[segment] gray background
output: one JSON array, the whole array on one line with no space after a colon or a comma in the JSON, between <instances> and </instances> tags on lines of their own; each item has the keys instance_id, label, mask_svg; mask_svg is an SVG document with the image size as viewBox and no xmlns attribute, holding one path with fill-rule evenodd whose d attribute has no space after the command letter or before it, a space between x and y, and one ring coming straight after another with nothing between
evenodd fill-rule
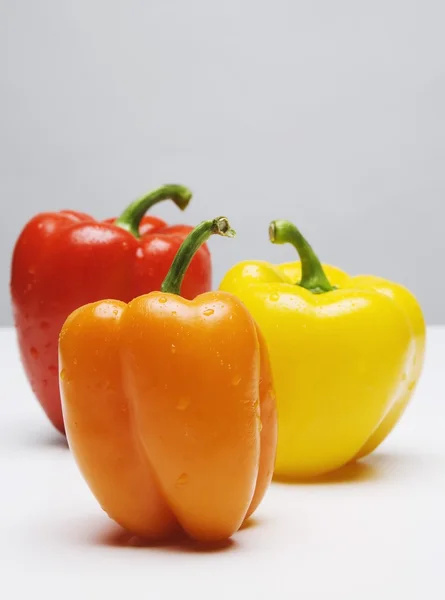
<instances>
[{"instance_id":1,"label":"gray background","mask_svg":"<svg viewBox=\"0 0 445 600\"><path fill-rule=\"evenodd\" d=\"M124 0L120 1L0 0L0 202L3 215L0 221L0 325L11 323L8 286L11 250L22 226L35 212L68 207L88 212L100 218L117 215L127 203L157 184L174 181L189 185L196 195L185 215L168 203L154 212L171 220L192 223L226 213L238 233L236 240L212 239L215 286L232 263L249 257L280 261L294 259L291 247L275 247L267 242L267 225L272 218L287 218L297 222L323 260L355 273L370 272L403 282L418 295L429 323L445 323L445 307L443 299L445 193L445 5L443 1L373 0L268 0Z\"/></svg>"}]
</instances>

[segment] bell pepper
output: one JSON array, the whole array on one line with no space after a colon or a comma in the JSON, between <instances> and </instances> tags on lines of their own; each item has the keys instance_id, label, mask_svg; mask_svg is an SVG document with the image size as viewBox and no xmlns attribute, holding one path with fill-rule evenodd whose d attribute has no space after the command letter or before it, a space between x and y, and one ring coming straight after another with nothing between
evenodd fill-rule
<instances>
[{"instance_id":1,"label":"bell pepper","mask_svg":"<svg viewBox=\"0 0 445 600\"><path fill-rule=\"evenodd\" d=\"M277 434L275 399L267 349L261 334L245 306L234 295L217 291L201 294L190 302L179 295L184 272L201 244L212 234L234 236L225 217L199 224L183 242L159 291L140 296L127 303L116 300L103 300L78 308L68 318L62 328L59 341L62 404L68 442L82 475L105 512L128 531L144 538L162 539L181 531L198 541L217 541L229 538L258 506L272 478Z\"/></svg>"},{"instance_id":2,"label":"bell pepper","mask_svg":"<svg viewBox=\"0 0 445 600\"><path fill-rule=\"evenodd\" d=\"M294 245L301 261L275 265L262 261L244 261L231 268L222 279L219 288L237 295L246 305L262 331L268 345L277 398L278 418L278 441L275 476L282 479L304 479L322 475L370 453L383 442L400 418L413 394L422 369L425 345L425 325L421 309L415 297L403 286L375 276L350 276L336 267L321 264L309 243L292 223L284 220L271 222L269 231L272 243Z\"/></svg>"},{"instance_id":3,"label":"bell pepper","mask_svg":"<svg viewBox=\"0 0 445 600\"><path fill-rule=\"evenodd\" d=\"M87 303L105 298L115 298L126 302L139 295L157 289L165 276L176 252L192 228L185 225L167 226L165 222L156 217L143 215L155 204L169 198L182 210L186 208L191 198L191 193L187 188L177 185L166 185L133 202L118 219L108 219L100 222L85 214L71 211L38 214L27 223L17 241L13 253L10 285L13 313L21 358L28 379L34 393L54 427L63 434L64 430L59 394L57 345L60 328L67 317L74 309ZM196 254L184 280L183 295L189 299L211 289L211 259L207 246L202 246Z\"/></svg>"}]
</instances>

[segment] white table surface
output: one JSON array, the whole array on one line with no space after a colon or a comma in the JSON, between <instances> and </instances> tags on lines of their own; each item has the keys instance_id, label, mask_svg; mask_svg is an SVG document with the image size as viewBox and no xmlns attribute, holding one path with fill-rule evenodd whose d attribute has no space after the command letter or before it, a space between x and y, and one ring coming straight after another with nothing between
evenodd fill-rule
<instances>
[{"instance_id":1,"label":"white table surface","mask_svg":"<svg viewBox=\"0 0 445 600\"><path fill-rule=\"evenodd\" d=\"M52 430L29 389L20 366L13 330L0 328L0 343L2 392L0 410L0 597L9 600L27 597L65 600L152 599L289 598L334 600L401 599L444 600L445 587L445 327L429 328L425 369L414 400L393 434L370 459L321 482L296 485L272 484L250 527L237 533L230 544L211 552L203 552L192 545L147 547L135 546L104 514L89 491L61 437Z\"/></svg>"}]
</instances>

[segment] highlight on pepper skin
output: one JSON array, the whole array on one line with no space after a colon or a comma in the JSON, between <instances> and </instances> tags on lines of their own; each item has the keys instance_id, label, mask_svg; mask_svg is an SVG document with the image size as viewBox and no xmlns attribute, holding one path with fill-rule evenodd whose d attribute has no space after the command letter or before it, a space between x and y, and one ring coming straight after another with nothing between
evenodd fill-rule
<instances>
[{"instance_id":1,"label":"highlight on pepper skin","mask_svg":"<svg viewBox=\"0 0 445 600\"><path fill-rule=\"evenodd\" d=\"M180 245L192 228L187 225L168 225L159 218L145 214L151 207L170 198L181 210L185 210L192 197L191 191L183 186L170 183L145 195L129 205L119 218L97 221L88 215L70 210L36 215L24 227L15 245L12 259L10 289L15 326L22 364L31 388L52 425L63 435L64 429L59 390L58 335L65 320L72 311L87 303L107 298L114 298L127 302L135 297L159 288ZM184 280L183 295L189 299L211 289L212 265L208 248L203 245L196 254Z\"/></svg>"},{"instance_id":2,"label":"highlight on pepper skin","mask_svg":"<svg viewBox=\"0 0 445 600\"><path fill-rule=\"evenodd\" d=\"M275 477L298 480L320 476L367 455L382 443L398 422L412 397L422 370L425 350L425 323L421 309L415 297L403 286L372 276L351 277L336 267L321 264L312 248L296 227L288 221L278 220L271 223L270 238L273 243L291 243L301 258L298 262L275 265L262 261L244 261L231 268L221 281L219 289L234 294L244 302L264 335L269 351L276 393L279 427Z\"/></svg>"},{"instance_id":3,"label":"highlight on pepper skin","mask_svg":"<svg viewBox=\"0 0 445 600\"><path fill-rule=\"evenodd\" d=\"M213 233L228 236L234 235L225 217L199 224L182 244L159 291L137 297L128 304L114 300L105 300L80 307L69 316L62 328L59 340L61 397L68 441L78 467L103 510L125 529L143 538L164 539L182 530L193 539L204 542L224 540L232 536L260 504L272 479L277 439L277 420L274 390L267 348L262 335L245 306L233 295L223 292L207 292L190 301L179 296L183 276L195 251Z\"/></svg>"}]
</instances>

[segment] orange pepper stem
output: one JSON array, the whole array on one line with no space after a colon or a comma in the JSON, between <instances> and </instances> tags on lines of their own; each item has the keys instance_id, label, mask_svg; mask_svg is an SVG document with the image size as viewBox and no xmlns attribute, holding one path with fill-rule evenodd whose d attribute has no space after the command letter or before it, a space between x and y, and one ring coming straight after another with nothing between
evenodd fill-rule
<instances>
[{"instance_id":1,"label":"orange pepper stem","mask_svg":"<svg viewBox=\"0 0 445 600\"><path fill-rule=\"evenodd\" d=\"M323 293L331 291L335 289L330 283L317 256L310 245L295 225L287 220L275 220L270 223L269 228L269 237L271 242L275 244L283 244L288 243L292 244L297 251L301 260L302 274L301 280L297 285L301 286L315 294Z\"/></svg>"},{"instance_id":2,"label":"orange pepper stem","mask_svg":"<svg viewBox=\"0 0 445 600\"><path fill-rule=\"evenodd\" d=\"M154 205L167 199L171 199L182 211L187 207L192 196L192 192L187 188L183 186L175 184L169 184L160 187L138 199L128 206L121 215L115 222L116 225L128 231L137 238L139 238L139 226L142 219L146 212Z\"/></svg>"},{"instance_id":3,"label":"orange pepper stem","mask_svg":"<svg viewBox=\"0 0 445 600\"><path fill-rule=\"evenodd\" d=\"M180 247L166 276L161 286L161 291L166 293L177 294L179 295L183 279L186 271L195 254L202 244L206 242L212 234L217 234L226 237L233 237L237 234L231 227L226 217L219 217L213 220L204 221L194 228L186 238Z\"/></svg>"}]
</instances>

